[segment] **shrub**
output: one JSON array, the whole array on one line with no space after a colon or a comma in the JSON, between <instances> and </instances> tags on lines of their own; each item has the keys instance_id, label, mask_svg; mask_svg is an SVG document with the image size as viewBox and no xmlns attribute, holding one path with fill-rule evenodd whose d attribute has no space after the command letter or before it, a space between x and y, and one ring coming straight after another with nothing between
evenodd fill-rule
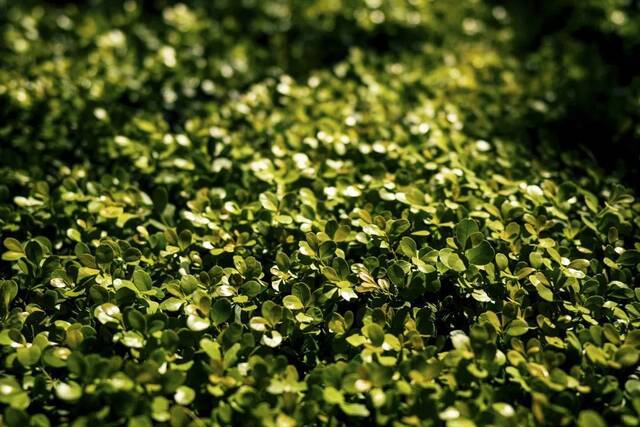
<instances>
[{"instance_id":1,"label":"shrub","mask_svg":"<svg viewBox=\"0 0 640 427\"><path fill-rule=\"evenodd\" d=\"M464 426L483 425L637 425L640 421L640 290L640 205L633 191L605 173L587 157L546 144L530 147L522 131L533 110L547 118L538 90L553 87L555 73L531 82L527 61L512 52L515 27L506 9L481 2L317 2L195 2L188 4L87 1L88 6L2 2L0 74L0 227L4 249L0 269L0 404L3 424L11 426L86 425L263 425L267 426L322 425ZM557 64L550 58L543 65L552 71Z\"/></svg>"}]
</instances>

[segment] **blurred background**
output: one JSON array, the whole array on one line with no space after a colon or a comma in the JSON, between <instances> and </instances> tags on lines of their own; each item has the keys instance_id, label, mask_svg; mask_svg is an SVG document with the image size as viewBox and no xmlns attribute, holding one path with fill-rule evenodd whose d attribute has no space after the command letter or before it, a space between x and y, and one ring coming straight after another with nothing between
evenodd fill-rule
<instances>
[{"instance_id":1,"label":"blurred background","mask_svg":"<svg viewBox=\"0 0 640 427\"><path fill-rule=\"evenodd\" d=\"M487 45L503 59L502 71L508 70L520 89L508 116L491 130L531 147L533 151L562 146L564 152L590 157L605 170L638 188L640 151L640 0L564 0L542 1L518 0L469 0L451 1L423 0L231 0L174 2L148 0L119 2L95 0L81 1L22 1L0 0L0 83L0 136L5 154L0 162L19 164L39 151L45 161L47 152L66 149L72 157L83 144L91 144L96 127L83 125L97 106L117 104L124 107L112 113L114 125L130 116L127 108L157 112L179 121L181 113L180 103L150 103L144 93L162 92L166 87L184 82L183 76L196 70L211 76L211 83L221 85L220 96L241 90L262 79L284 73L301 81L313 70L333 67L355 50L407 62L418 57L446 57L446 51L460 51L463 44ZM38 82L29 81L30 72L50 67L50 96L38 95ZM163 68L153 65L159 51L169 62L176 51L161 46L177 46L180 66ZM92 94L83 81L104 74L112 85ZM189 110L208 107L195 96L189 100ZM498 85L485 89L486 98L502 89ZM30 92L29 102L14 101L25 94L19 90ZM60 136L71 132L76 135L65 142ZM67 62L55 60L76 56L80 60ZM18 123L32 123L29 129L12 125ZM124 33L128 38L125 49L120 47ZM69 101L69 109L60 104L60 99ZM56 106L48 100L57 97Z\"/></svg>"}]
</instances>

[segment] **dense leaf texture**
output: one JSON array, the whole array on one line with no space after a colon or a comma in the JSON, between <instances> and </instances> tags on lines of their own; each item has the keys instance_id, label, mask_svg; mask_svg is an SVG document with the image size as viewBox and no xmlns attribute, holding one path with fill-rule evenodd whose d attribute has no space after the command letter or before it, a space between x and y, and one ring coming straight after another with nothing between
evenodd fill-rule
<instances>
[{"instance_id":1,"label":"dense leaf texture","mask_svg":"<svg viewBox=\"0 0 640 427\"><path fill-rule=\"evenodd\" d=\"M640 421L640 203L633 191L605 173L586 155L559 151L542 139L535 151L524 142L527 119L540 126L553 120L563 60L539 54L533 62L511 55L511 41L518 30L507 9L479 1L199 1L174 5L163 2L94 2L45 5L0 0L0 241L0 424L12 426L105 425L395 426L638 425ZM630 38L639 33L630 2L591 1L605 11L610 26Z\"/></svg>"}]
</instances>

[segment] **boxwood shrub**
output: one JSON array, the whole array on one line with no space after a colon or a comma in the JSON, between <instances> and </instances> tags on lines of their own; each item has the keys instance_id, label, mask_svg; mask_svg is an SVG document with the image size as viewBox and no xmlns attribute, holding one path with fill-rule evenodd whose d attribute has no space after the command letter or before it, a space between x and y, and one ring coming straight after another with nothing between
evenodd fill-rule
<instances>
[{"instance_id":1,"label":"boxwood shrub","mask_svg":"<svg viewBox=\"0 0 640 427\"><path fill-rule=\"evenodd\" d=\"M372 426L640 426L640 202L634 189L606 171L595 156L556 144L554 123L562 107L565 57L552 56L544 43L524 56L514 47L524 21L512 18L512 9L487 1L371 0L365 1L125 1L45 2L0 0L0 387L0 426ZM638 30L629 2L590 1L606 9L619 32ZM635 85L619 89L632 101Z\"/></svg>"}]
</instances>

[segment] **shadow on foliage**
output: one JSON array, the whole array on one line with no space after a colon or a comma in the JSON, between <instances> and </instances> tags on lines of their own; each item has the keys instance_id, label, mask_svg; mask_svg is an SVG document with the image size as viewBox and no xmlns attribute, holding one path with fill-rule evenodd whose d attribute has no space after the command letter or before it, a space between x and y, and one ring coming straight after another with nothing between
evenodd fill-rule
<instances>
[{"instance_id":1,"label":"shadow on foliage","mask_svg":"<svg viewBox=\"0 0 640 427\"><path fill-rule=\"evenodd\" d=\"M526 130L533 141L544 141L554 146L571 150L586 149L598 164L611 174L621 177L636 188L640 182L640 125L640 2L632 0L615 10L610 2L597 1L591 2L564 0L549 2L532 2L525 0L508 0L505 4L513 21L514 35L513 49L521 59L528 62L531 80L540 82L532 90L551 93L547 110L540 113L533 112L523 117L521 128ZM537 95L543 97L549 94L541 93Z\"/></svg>"}]
</instances>

